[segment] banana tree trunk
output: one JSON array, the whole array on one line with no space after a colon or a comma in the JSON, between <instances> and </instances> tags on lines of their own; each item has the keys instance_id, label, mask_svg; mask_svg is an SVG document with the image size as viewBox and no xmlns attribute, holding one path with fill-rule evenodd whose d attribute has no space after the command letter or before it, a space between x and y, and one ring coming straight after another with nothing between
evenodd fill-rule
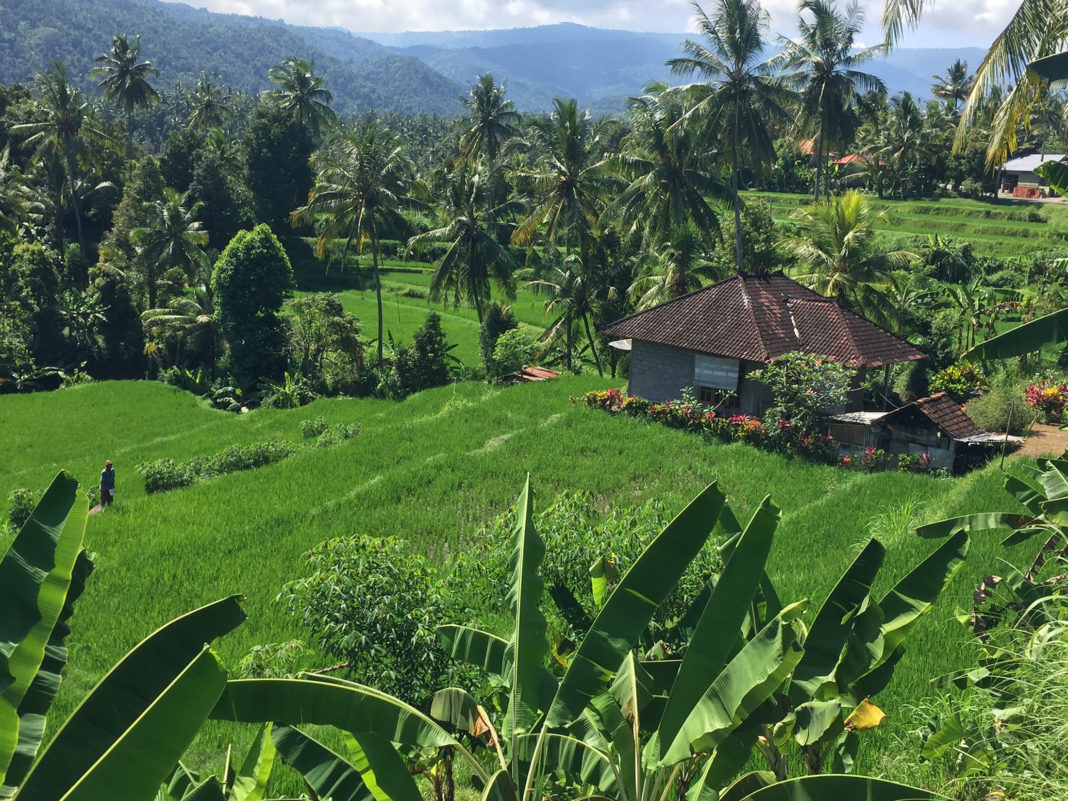
<instances>
[{"instance_id":1,"label":"banana tree trunk","mask_svg":"<svg viewBox=\"0 0 1068 801\"><path fill-rule=\"evenodd\" d=\"M735 232L736 267L738 274L743 272L743 260L742 233L740 211L739 182L738 137L738 116L736 112L733 122L732 143L732 191L734 210Z\"/></svg>"},{"instance_id":2,"label":"banana tree trunk","mask_svg":"<svg viewBox=\"0 0 1068 801\"><path fill-rule=\"evenodd\" d=\"M599 376L603 378L603 371L589 324L588 316L584 313L583 320L585 330L595 362Z\"/></svg>"}]
</instances>

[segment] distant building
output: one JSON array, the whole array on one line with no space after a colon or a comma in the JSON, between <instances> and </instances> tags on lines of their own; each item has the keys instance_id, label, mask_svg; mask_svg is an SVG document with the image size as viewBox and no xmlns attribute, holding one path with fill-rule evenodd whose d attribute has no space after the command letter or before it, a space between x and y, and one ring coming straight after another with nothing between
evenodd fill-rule
<instances>
[{"instance_id":1,"label":"distant building","mask_svg":"<svg viewBox=\"0 0 1068 801\"><path fill-rule=\"evenodd\" d=\"M612 345L631 351L629 393L655 401L681 398L684 388L692 388L701 403L725 405L725 410L759 417L772 404L770 389L746 376L772 359L794 351L830 356L844 363L854 362L860 376L865 370L923 358L924 354L911 344L850 311L832 299L821 296L779 273L761 276L737 275L605 326L601 332L617 340ZM853 392L845 410L861 408L859 392Z\"/></svg>"},{"instance_id":2,"label":"distant building","mask_svg":"<svg viewBox=\"0 0 1068 801\"><path fill-rule=\"evenodd\" d=\"M1046 161L1067 162L1068 158L1065 154L1048 154L1034 154L1011 159L1003 165L1001 173L1000 192L1011 194L1015 197L1028 198L1036 198L1048 195L1047 184L1035 171L1038 166Z\"/></svg>"}]
</instances>

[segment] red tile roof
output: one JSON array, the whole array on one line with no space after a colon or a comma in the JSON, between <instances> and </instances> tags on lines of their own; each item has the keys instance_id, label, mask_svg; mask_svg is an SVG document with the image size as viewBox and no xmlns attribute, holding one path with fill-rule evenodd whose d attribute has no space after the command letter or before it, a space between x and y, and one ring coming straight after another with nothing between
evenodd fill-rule
<instances>
[{"instance_id":1,"label":"red tile roof","mask_svg":"<svg viewBox=\"0 0 1068 801\"><path fill-rule=\"evenodd\" d=\"M795 350L829 356L842 361L854 360L861 366L874 367L923 358L924 354L909 343L779 273L762 276L736 275L648 310L626 317L603 328L602 332L614 338L626 338L679 347L713 355L762 362Z\"/></svg>"},{"instance_id":2,"label":"red tile roof","mask_svg":"<svg viewBox=\"0 0 1068 801\"><path fill-rule=\"evenodd\" d=\"M961 407L944 393L938 393L932 396L919 399L887 414L882 418L880 422L893 422L908 415L918 413L928 418L940 429L955 439L963 439L982 435L986 433L967 415Z\"/></svg>"}]
</instances>

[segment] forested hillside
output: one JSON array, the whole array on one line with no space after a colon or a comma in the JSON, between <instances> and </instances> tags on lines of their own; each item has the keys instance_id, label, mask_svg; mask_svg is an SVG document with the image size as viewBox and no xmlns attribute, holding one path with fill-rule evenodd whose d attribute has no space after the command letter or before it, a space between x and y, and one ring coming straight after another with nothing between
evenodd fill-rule
<instances>
[{"instance_id":1,"label":"forested hillside","mask_svg":"<svg viewBox=\"0 0 1068 801\"><path fill-rule=\"evenodd\" d=\"M312 58L334 96L338 111L356 113L368 110L441 113L458 113L461 88L415 58L396 54L376 43L336 31L301 29L261 18L214 14L183 5L145 0L7 0L0 5L0 85L28 81L37 72L45 71L52 60L62 61L86 89L90 85L86 77L97 55L107 50L114 34L141 35L141 51L160 71L160 85L193 85L202 74L218 73L218 81L236 91L255 93L271 88L267 70L287 57ZM331 53L345 52L344 59L326 52L315 43L333 35L345 37L344 48L332 48Z\"/></svg>"}]
</instances>

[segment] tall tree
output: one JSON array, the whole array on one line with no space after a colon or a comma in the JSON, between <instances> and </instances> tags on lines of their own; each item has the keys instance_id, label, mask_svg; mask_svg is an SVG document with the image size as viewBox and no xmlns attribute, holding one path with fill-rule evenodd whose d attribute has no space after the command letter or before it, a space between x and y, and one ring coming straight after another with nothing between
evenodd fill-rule
<instances>
[{"instance_id":1,"label":"tall tree","mask_svg":"<svg viewBox=\"0 0 1068 801\"><path fill-rule=\"evenodd\" d=\"M793 40L781 38L784 49L782 60L786 69L794 71L789 80L800 93L803 117L815 139L816 175L813 199L819 200L827 153L831 147L843 145L853 140L858 124L853 108L860 94L868 92L886 92L881 80L856 68L886 50L882 45L859 49L854 44L863 22L863 11L856 1L850 2L841 14L831 0L803 0L799 7L799 37ZM805 18L805 13L813 15L811 21Z\"/></svg>"},{"instance_id":2,"label":"tall tree","mask_svg":"<svg viewBox=\"0 0 1068 801\"><path fill-rule=\"evenodd\" d=\"M121 107L124 113L127 132L127 158L131 157L132 145L131 115L134 109L158 103L160 97L148 80L149 76L158 77L160 72L148 61L139 61L140 35L131 44L124 33L113 37L109 53L97 55L95 61L100 65L90 71L90 78L101 78L95 89L103 92L105 100Z\"/></svg>"},{"instance_id":3,"label":"tall tree","mask_svg":"<svg viewBox=\"0 0 1068 801\"><path fill-rule=\"evenodd\" d=\"M741 220L740 175L745 157L755 169L773 160L776 156L768 125L774 118L786 119L785 107L791 100L790 94L774 74L773 65L764 59L765 38L769 19L756 0L716 0L710 16L695 2L696 24L705 41L685 40L681 46L685 56L667 61L675 75L700 75L708 82L691 90L699 99L688 116L687 123L699 121L705 131L718 132L725 140L729 160L736 235L736 268L740 273L744 270Z\"/></svg>"},{"instance_id":4,"label":"tall tree","mask_svg":"<svg viewBox=\"0 0 1068 801\"><path fill-rule=\"evenodd\" d=\"M193 108L189 120L189 125L195 130L204 131L221 126L227 110L224 103L221 88L206 74L202 74L193 90L192 99Z\"/></svg>"},{"instance_id":5,"label":"tall tree","mask_svg":"<svg viewBox=\"0 0 1068 801\"><path fill-rule=\"evenodd\" d=\"M505 99L505 83L496 84L491 73L480 75L476 82L470 85L468 97L460 97L469 114L469 120L461 137L460 143L464 156L470 160L479 155L484 155L491 166L495 165L507 141L518 134L521 119L512 102Z\"/></svg>"},{"instance_id":6,"label":"tall tree","mask_svg":"<svg viewBox=\"0 0 1068 801\"><path fill-rule=\"evenodd\" d=\"M284 59L282 63L271 67L269 71L270 80L278 85L279 89L274 92L283 110L293 115L301 124L306 126L313 137L317 140L321 137L325 127L334 122L335 114L329 105L333 99L332 93L324 87L325 82L323 78L314 74L314 60L309 61L293 57Z\"/></svg>"},{"instance_id":7,"label":"tall tree","mask_svg":"<svg viewBox=\"0 0 1068 801\"><path fill-rule=\"evenodd\" d=\"M488 197L492 192L489 168L461 166L450 176L446 185L444 215L449 221L446 225L412 237L408 242L408 251L424 242L450 242L449 248L439 260L431 280L430 293L431 300L437 301L450 294L456 304L464 297L475 307L480 325L483 321L483 305L489 300L491 278L503 289L510 299L515 297L511 254L494 237L490 228L490 218L503 209L488 206Z\"/></svg>"},{"instance_id":8,"label":"tall tree","mask_svg":"<svg viewBox=\"0 0 1068 801\"><path fill-rule=\"evenodd\" d=\"M421 205L411 194L413 167L405 155L399 138L374 117L363 120L353 129L344 132L315 155L313 161L317 174L306 204L293 212L294 220L309 220L322 216L326 221L317 241L317 252L320 258L335 239L344 239L343 263L349 246L354 240L361 251L365 243L370 242L378 315L377 361L380 366L383 360L383 322L381 284L379 271L380 237L383 230L407 237L412 227L401 213L402 208Z\"/></svg>"},{"instance_id":9,"label":"tall tree","mask_svg":"<svg viewBox=\"0 0 1068 801\"><path fill-rule=\"evenodd\" d=\"M207 257L202 248L208 243L208 234L196 218L197 208L187 209L185 205L188 196L179 194L174 190L167 187L165 198L151 205L149 225L134 229L130 235L130 240L138 250L137 263L144 272L143 282L148 296L148 308L156 308L159 277L173 269L180 269L189 284L193 283L197 274L207 266Z\"/></svg>"},{"instance_id":10,"label":"tall tree","mask_svg":"<svg viewBox=\"0 0 1068 801\"><path fill-rule=\"evenodd\" d=\"M242 140L247 174L247 184L253 195L257 219L266 222L276 231L283 231L290 221L290 213L306 201L313 182L313 170L309 161L314 149L312 138L307 126L276 104L261 101Z\"/></svg>"},{"instance_id":11,"label":"tall tree","mask_svg":"<svg viewBox=\"0 0 1068 801\"><path fill-rule=\"evenodd\" d=\"M932 96L944 101L949 109L955 113L959 104L963 105L967 99L974 83L974 77L969 74L967 60L956 59L947 69L944 76L936 75L931 76L935 82L931 88Z\"/></svg>"},{"instance_id":12,"label":"tall tree","mask_svg":"<svg viewBox=\"0 0 1068 801\"><path fill-rule=\"evenodd\" d=\"M546 294L545 309L546 318L552 318L543 336L549 344L563 337L565 350L565 364L568 370L573 370L575 328L581 321L599 375L604 375L590 324L590 320L600 291L595 281L590 278L592 271L588 265L583 265L579 254L572 254L566 257L562 266L554 266L547 278L529 281L526 285L537 294Z\"/></svg>"}]
</instances>

